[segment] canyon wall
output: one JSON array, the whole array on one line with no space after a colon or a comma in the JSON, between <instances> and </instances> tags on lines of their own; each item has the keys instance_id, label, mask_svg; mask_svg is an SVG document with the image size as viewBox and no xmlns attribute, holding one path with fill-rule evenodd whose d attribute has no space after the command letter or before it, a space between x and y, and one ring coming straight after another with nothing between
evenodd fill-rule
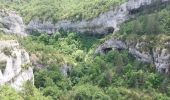
<instances>
[{"instance_id":1,"label":"canyon wall","mask_svg":"<svg viewBox=\"0 0 170 100\"><path fill-rule=\"evenodd\" d=\"M69 20L64 20L56 22L47 21L43 21L38 19L32 19L29 23L26 28L27 31L30 32L36 31L50 33L48 34L54 33L60 30L77 32L84 33L97 34L95 33L102 34L112 33L115 31L119 29L119 25L129 19L129 18L134 15L131 12L145 6L149 6L155 3L157 1L153 0L128 0L128 1L120 5L119 5L114 9L109 10L108 12L102 13L97 17L90 20L73 21ZM165 3L169 1L170 0L162 0L159 2L164 3Z\"/></svg>"},{"instance_id":2,"label":"canyon wall","mask_svg":"<svg viewBox=\"0 0 170 100\"><path fill-rule=\"evenodd\" d=\"M126 50L137 59L144 62L151 63L155 65L157 71L160 72L165 73L169 73L170 71L170 52L168 46L169 48L170 44L169 42L166 42L161 45L163 45L162 47L156 46L152 48L149 48L149 45L153 44L152 43L140 40L141 41L129 40L125 40L113 38L108 40L107 40L102 44L97 47L95 53L106 53L106 50Z\"/></svg>"},{"instance_id":3,"label":"canyon wall","mask_svg":"<svg viewBox=\"0 0 170 100\"><path fill-rule=\"evenodd\" d=\"M26 81L30 80L30 81L34 82L33 68L32 68L28 53L18 45L20 44L15 40L1 40L0 43L0 57L1 55L0 62L0 84L8 84L12 86L14 88L18 90L21 89L22 84Z\"/></svg>"},{"instance_id":4,"label":"canyon wall","mask_svg":"<svg viewBox=\"0 0 170 100\"><path fill-rule=\"evenodd\" d=\"M21 17L14 11L7 10L3 9L0 9L0 31L3 31L5 33L17 34L22 35L26 35L25 32L25 26L23 22L22 17Z\"/></svg>"}]
</instances>

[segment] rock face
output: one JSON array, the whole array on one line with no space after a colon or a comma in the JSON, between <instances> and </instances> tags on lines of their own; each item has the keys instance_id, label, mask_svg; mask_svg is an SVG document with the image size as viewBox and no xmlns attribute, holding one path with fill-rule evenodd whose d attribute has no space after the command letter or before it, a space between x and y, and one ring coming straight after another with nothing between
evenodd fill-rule
<instances>
[{"instance_id":1,"label":"rock face","mask_svg":"<svg viewBox=\"0 0 170 100\"><path fill-rule=\"evenodd\" d=\"M67 31L72 31L84 33L95 33L102 34L111 33L114 31L118 30L118 26L125 21L131 16L131 12L134 10L136 10L144 6L150 5L151 4L155 2L155 0L129 0L129 1L122 4L115 9L116 10L111 10L107 12L101 14L97 17L91 20L83 20L75 22L73 22L69 20L63 20L55 23L53 22L47 21L43 21L36 19L31 20L27 26L27 31L31 32L35 30L39 31L40 32L53 33L61 29ZM167 2L170 0L161 0L162 4L163 2Z\"/></svg>"},{"instance_id":2,"label":"rock face","mask_svg":"<svg viewBox=\"0 0 170 100\"><path fill-rule=\"evenodd\" d=\"M158 47L150 49L145 47L150 43L142 41L139 42L131 40L127 41L125 41L118 39L110 39L106 41L96 49L95 53L103 53L107 50L126 50L131 54L137 59L141 61L149 63L153 63L155 66L158 72L167 73L169 73L170 71L170 53L168 49L169 48L162 48ZM169 46L169 44L165 43L167 44L163 44L166 46Z\"/></svg>"},{"instance_id":3,"label":"rock face","mask_svg":"<svg viewBox=\"0 0 170 100\"><path fill-rule=\"evenodd\" d=\"M26 35L24 31L25 26L23 22L22 18L13 11L9 11L2 9L0 11L0 31L2 31L6 33L13 33L21 35Z\"/></svg>"},{"instance_id":4,"label":"rock face","mask_svg":"<svg viewBox=\"0 0 170 100\"><path fill-rule=\"evenodd\" d=\"M71 70L71 66L66 63L65 63L61 65L60 70L64 76L67 76L68 74Z\"/></svg>"},{"instance_id":5,"label":"rock face","mask_svg":"<svg viewBox=\"0 0 170 100\"><path fill-rule=\"evenodd\" d=\"M18 90L20 90L23 82L29 80L33 82L34 82L34 79L33 70L31 66L31 64L28 53L23 49L20 48L18 42L14 40L7 40L3 41L0 41L0 57L1 55L0 62L0 84L7 84L11 85L14 88Z\"/></svg>"}]
</instances>

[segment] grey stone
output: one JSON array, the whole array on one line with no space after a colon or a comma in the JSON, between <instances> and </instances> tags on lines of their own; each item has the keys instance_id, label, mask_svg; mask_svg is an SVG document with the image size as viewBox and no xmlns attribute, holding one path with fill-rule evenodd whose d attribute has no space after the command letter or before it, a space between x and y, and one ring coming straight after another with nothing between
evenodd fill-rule
<instances>
[{"instance_id":1,"label":"grey stone","mask_svg":"<svg viewBox=\"0 0 170 100\"><path fill-rule=\"evenodd\" d=\"M71 66L66 63L65 63L61 65L60 70L64 76L67 76L70 70L71 70Z\"/></svg>"},{"instance_id":2,"label":"grey stone","mask_svg":"<svg viewBox=\"0 0 170 100\"><path fill-rule=\"evenodd\" d=\"M30 62L31 64L28 53L23 49L22 50L19 46L19 43L17 41L13 40L6 40L4 41L0 41L0 57L1 55L0 61L4 61L6 62L5 65L4 69L0 69L0 84L8 84L10 85L17 90L21 90L22 84L28 80L32 81L34 84L34 78L32 65L31 67ZM3 49L3 48L7 47L11 48L12 55L11 56L7 55L4 54ZM23 66L28 66L25 68L21 67Z\"/></svg>"},{"instance_id":3,"label":"grey stone","mask_svg":"<svg viewBox=\"0 0 170 100\"><path fill-rule=\"evenodd\" d=\"M130 43L128 42L130 41L125 41L118 39L120 40L114 39L110 39L104 42L104 43L100 45L96 48L95 53L103 53L103 50L106 48L112 48L113 50L116 49L121 49L126 50L131 54L137 59L141 61L149 63L153 63L155 66L158 72L169 73L170 71L170 53L168 49L166 48L162 48L154 47L152 51L148 50L144 50L146 51L140 49L139 46L139 45L143 44L144 47L146 43L147 45L147 43L141 41L136 43L136 41L133 41L135 43ZM132 39L131 41L129 42L132 42ZM134 46L133 44L134 44L136 45Z\"/></svg>"},{"instance_id":4,"label":"grey stone","mask_svg":"<svg viewBox=\"0 0 170 100\"><path fill-rule=\"evenodd\" d=\"M138 9L143 6L149 5L155 0L128 0L128 1L124 3L119 6L117 6L115 10L111 10L107 12L101 14L97 17L92 19L93 20L86 20L76 21L74 22L70 20L64 20L56 22L46 21L44 21L36 19L32 19L29 23L26 28L28 32L32 32L32 31L36 30L40 32L45 32L50 34L58 31L61 29L65 30L66 31L81 32L81 33L104 34L111 33L114 31L120 30L119 29L119 25L125 21L129 19L130 15L131 17L130 11ZM162 2L166 2L170 0L162 0Z\"/></svg>"},{"instance_id":5,"label":"grey stone","mask_svg":"<svg viewBox=\"0 0 170 100\"><path fill-rule=\"evenodd\" d=\"M4 9L0 9L0 31L2 31L6 33L10 33L14 34L12 33L22 35L26 35L25 32L25 26L21 17L17 14L15 13L17 12L5 10Z\"/></svg>"}]
</instances>

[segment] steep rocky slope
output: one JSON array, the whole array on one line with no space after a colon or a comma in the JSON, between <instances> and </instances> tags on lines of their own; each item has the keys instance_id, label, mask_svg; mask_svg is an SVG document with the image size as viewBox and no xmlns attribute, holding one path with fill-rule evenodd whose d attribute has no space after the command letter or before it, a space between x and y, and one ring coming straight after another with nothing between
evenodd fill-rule
<instances>
[{"instance_id":1,"label":"steep rocky slope","mask_svg":"<svg viewBox=\"0 0 170 100\"><path fill-rule=\"evenodd\" d=\"M38 19L32 19L26 27L25 26L23 22L21 17L14 12L5 10L0 10L0 30L6 33L13 33L21 35L26 35L25 33L25 29L29 32L36 31L49 33L53 33L59 31L59 30L72 31L84 33L97 33L102 34L111 33L115 31L119 30L119 25L133 16L133 11L135 11L141 8L142 7L151 5L155 3L155 1L153 0L129 0L129 1L122 4L115 9L101 14L97 17L91 20L83 20L74 22L70 20L63 20L55 23L50 21L42 21ZM21 86L22 82L26 81L27 80L32 80L33 82L33 71L31 67L28 53L24 50L19 48L19 44L14 41L0 41L1 49L2 52L5 48L3 47L8 47L12 48L12 55L5 55L3 51L0 55L2 56L1 60L2 64L0 76L0 84L8 83L13 87L17 89ZM131 54L141 61L152 63L155 65L157 70L161 72L169 72L169 63L170 56L167 48L161 48L157 47L144 51L139 48L144 47L148 44L148 42L142 41L134 42L136 41L127 41L119 39L109 39L97 48L96 53L100 52L104 52L108 50L114 49L123 50L128 50L130 54ZM61 70L66 76L66 70L68 69L66 65L63 65L63 69L62 67ZM169 2L169 0L161 0L161 3L165 3ZM169 42L164 44L165 45L169 45Z\"/></svg>"},{"instance_id":2,"label":"steep rocky slope","mask_svg":"<svg viewBox=\"0 0 170 100\"><path fill-rule=\"evenodd\" d=\"M165 42L159 43L159 42L157 43L153 40L151 40L147 37L144 36L143 39L139 39L139 38L135 40L136 39L127 40L129 39L112 38L107 40L102 44L97 47L95 53L106 53L111 50L116 50L120 51L122 50L126 50L133 56L137 59L144 62L151 63L155 65L157 71L160 72L165 73L169 73L170 71L170 67L169 69L170 64L169 59L170 59L169 48L170 44L168 40L163 41ZM160 39L161 41L161 37L159 37Z\"/></svg>"},{"instance_id":3,"label":"steep rocky slope","mask_svg":"<svg viewBox=\"0 0 170 100\"><path fill-rule=\"evenodd\" d=\"M155 3L155 0L128 0L128 2L126 2L117 7L116 8L115 10L111 10L107 12L101 14L97 17L91 20L83 20L74 22L70 20L64 20L56 22L47 21L43 21L38 19L32 19L27 26L27 30L30 32L34 31L36 30L40 32L53 33L59 30L72 31L84 33L97 33L102 34L111 33L114 31L118 30L118 28L119 24L120 24L127 20L134 15L130 13L136 10L141 8L141 7L150 5ZM165 3L170 1L169 0L160 0L161 3Z\"/></svg>"},{"instance_id":4,"label":"steep rocky slope","mask_svg":"<svg viewBox=\"0 0 170 100\"><path fill-rule=\"evenodd\" d=\"M22 83L23 83L28 80L34 81L33 70L31 66L31 64L28 53L23 49L20 47L18 42L16 41L18 40L5 40L1 39L0 42L0 52L1 50L0 57L1 55L0 61L1 65L0 63L0 84L9 84L14 88L18 90L21 89ZM26 34L24 31L25 26L22 20L22 19L16 12L2 9L0 11L0 31L2 31L7 34L16 34L22 36L26 36Z\"/></svg>"},{"instance_id":5,"label":"steep rocky slope","mask_svg":"<svg viewBox=\"0 0 170 100\"><path fill-rule=\"evenodd\" d=\"M0 31L2 31L6 33L13 33L21 35L26 35L24 31L25 26L21 17L17 14L16 13L15 11L10 11L2 9L0 9Z\"/></svg>"},{"instance_id":6,"label":"steep rocky slope","mask_svg":"<svg viewBox=\"0 0 170 100\"><path fill-rule=\"evenodd\" d=\"M119 30L119 25L127 20L132 17L134 17L133 13L135 13L135 12L143 7L152 6L159 1L160 5L163 4L168 4L170 0L129 0L128 1L122 4L117 6L114 10L112 9L107 12L103 13L102 13L97 17L90 20L85 20L85 19L77 21L75 21L67 20L67 19L56 22L48 21L44 21L37 18L38 19L33 18L28 24L29 25L24 25L22 18L14 11L0 10L0 30L5 32L6 33L15 33L25 35L25 30L29 33L36 31L50 33L54 33L60 30L77 32L84 33L95 33L104 34L111 33L115 31Z\"/></svg>"},{"instance_id":7,"label":"steep rocky slope","mask_svg":"<svg viewBox=\"0 0 170 100\"><path fill-rule=\"evenodd\" d=\"M1 55L0 62L0 84L8 84L15 88L16 89L21 89L22 83L28 80L34 81L33 70L31 66L31 64L28 53L23 49L21 48L20 47L18 42L14 40L1 40L0 43L0 57Z\"/></svg>"}]
</instances>

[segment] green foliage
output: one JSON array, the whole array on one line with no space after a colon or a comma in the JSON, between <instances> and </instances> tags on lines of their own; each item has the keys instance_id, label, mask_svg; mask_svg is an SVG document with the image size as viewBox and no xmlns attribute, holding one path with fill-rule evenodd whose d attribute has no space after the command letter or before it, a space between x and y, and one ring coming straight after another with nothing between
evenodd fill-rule
<instances>
[{"instance_id":1,"label":"green foliage","mask_svg":"<svg viewBox=\"0 0 170 100\"><path fill-rule=\"evenodd\" d=\"M120 33L123 34L135 34L144 35L144 34L148 35L155 34L155 35L160 34L169 34L169 23L170 9L169 11L170 7L168 6L164 9L163 9L160 11L156 13L147 14L140 16L135 19L130 19L132 20L128 21L122 25L121 24Z\"/></svg>"},{"instance_id":2,"label":"green foliage","mask_svg":"<svg viewBox=\"0 0 170 100\"><path fill-rule=\"evenodd\" d=\"M39 91L41 90L39 90L33 86L33 85L32 81L27 81L23 84L23 88L21 92L20 91L20 95L25 99L23 100L52 100L52 98L51 97L47 97L43 96L43 94Z\"/></svg>"},{"instance_id":3,"label":"green foliage","mask_svg":"<svg viewBox=\"0 0 170 100\"><path fill-rule=\"evenodd\" d=\"M0 85L0 99L3 100L25 100L21 97L23 96L21 96L13 89L6 85L2 85L1 87Z\"/></svg>"},{"instance_id":4,"label":"green foliage","mask_svg":"<svg viewBox=\"0 0 170 100\"><path fill-rule=\"evenodd\" d=\"M86 0L80 0L82 1L76 0L11 0L13 1L0 0L3 4L0 7L5 5L6 7L19 10L22 16L25 18L26 22L30 21L33 18L38 18L44 20L51 20L56 21L64 19L70 19L74 21L75 20L90 19L99 15L99 14L104 12L110 9L110 7L114 7L113 8L117 5L125 1L125 0Z\"/></svg>"},{"instance_id":5,"label":"green foliage","mask_svg":"<svg viewBox=\"0 0 170 100\"><path fill-rule=\"evenodd\" d=\"M88 84L86 84L82 85L73 87L73 88L70 92L69 90L67 95L66 93L66 96L61 97L64 99L71 100L97 100L95 99L102 100L111 100L110 97L105 94L99 87Z\"/></svg>"},{"instance_id":6,"label":"green foliage","mask_svg":"<svg viewBox=\"0 0 170 100\"><path fill-rule=\"evenodd\" d=\"M0 69L3 73L5 71L6 65L7 62L5 61L0 61Z\"/></svg>"},{"instance_id":7,"label":"green foliage","mask_svg":"<svg viewBox=\"0 0 170 100\"><path fill-rule=\"evenodd\" d=\"M169 76L154 72L153 64L144 63L137 60L125 50L109 50L103 54L98 54L94 55L94 50L96 46L104 38L101 36L90 35L88 34L59 32L49 35L45 33L36 33L24 38L19 38L22 46L29 52L34 55L33 64L36 67L34 71L35 79L34 87L29 81L24 84L23 90L19 93L6 87L3 87L0 92L0 99L10 99L15 100L16 98L20 100L42 100L97 100L137 100L170 100L170 82ZM33 18L39 18L43 20L49 20L56 21L64 19L72 19L72 21L85 19L87 20L97 16L105 11L109 10L111 6L116 5L126 0L63 0L9 0L7 1L1 0L3 4L0 5L9 5L11 8L18 9L25 18L26 22ZM156 42L157 44L165 43L165 41L169 41L170 37L168 36L170 31L169 6L164 9L160 9L157 13L144 14L135 19L132 19L121 25L118 37L122 37L125 41L130 40L139 41L143 40L153 42L149 45L140 47L141 51L150 50ZM69 64L71 69L67 72L67 76L64 76L60 69L62 64ZM8 36L4 36L0 34L0 38L8 38ZM25 64L23 68L28 68L29 64ZM8 54L9 50L5 50Z\"/></svg>"},{"instance_id":8,"label":"green foliage","mask_svg":"<svg viewBox=\"0 0 170 100\"><path fill-rule=\"evenodd\" d=\"M137 90L122 88L123 87L115 88L109 87L106 91L106 93L110 96L112 100L152 100L153 98L147 94Z\"/></svg>"},{"instance_id":9,"label":"green foliage","mask_svg":"<svg viewBox=\"0 0 170 100\"><path fill-rule=\"evenodd\" d=\"M28 82L26 82L23 87L23 90L19 92L17 91L14 90L16 89L13 89L7 85L4 85L0 86L0 99L3 100L52 100L52 98L43 96L41 92L40 94L40 91L33 86L32 83Z\"/></svg>"},{"instance_id":10,"label":"green foliage","mask_svg":"<svg viewBox=\"0 0 170 100\"><path fill-rule=\"evenodd\" d=\"M0 40L13 40L17 39L16 35L14 34L6 34L0 31Z\"/></svg>"},{"instance_id":11,"label":"green foliage","mask_svg":"<svg viewBox=\"0 0 170 100\"><path fill-rule=\"evenodd\" d=\"M169 87L169 78L161 74L157 73L153 70L152 65L147 63L143 63L137 60L131 55L127 51L121 50L113 50L109 51L104 54L98 54L95 56L91 52L98 42L100 42L101 37L93 37L85 34L83 38L79 34L73 33L57 33L50 36L44 33L34 36L29 36L21 39L20 42L26 49L37 56L39 61L34 65L39 67L39 65L45 68L35 69L34 71L35 79L35 83L36 88L30 85L24 87L24 89L21 93L22 98L29 100L36 100L42 98L46 98L54 100L58 99L65 100L83 99L84 100L88 99L93 100L93 99L110 100L114 99L127 100L128 97L133 100L137 100L141 97L141 100L151 100L153 99L158 100L163 99L167 100L170 98ZM60 70L60 65L67 63L72 66L67 76L63 75ZM88 43L82 42L85 39L93 42ZM35 89L38 88L39 90Z\"/></svg>"},{"instance_id":12,"label":"green foliage","mask_svg":"<svg viewBox=\"0 0 170 100\"><path fill-rule=\"evenodd\" d=\"M11 56L12 54L12 48L8 47L6 47L2 49L2 52L7 56Z\"/></svg>"},{"instance_id":13,"label":"green foliage","mask_svg":"<svg viewBox=\"0 0 170 100\"><path fill-rule=\"evenodd\" d=\"M97 43L103 37L95 37L87 35L81 35L74 33L56 33L50 36L46 34L40 34L36 36L29 36L21 40L22 45L29 51L37 55L40 60L37 62L47 68L40 69L36 69L34 74L35 76L35 86L41 90L43 95L49 96L53 99L75 99L79 98L84 99L92 99L97 97L100 99L108 99L106 100L115 99L120 99L125 100L128 98L135 100L139 98L143 95L143 99L154 99L165 98L163 99L169 98L169 86L166 80L166 76L163 77L159 74L154 71L150 64L145 63L135 60L135 58L126 51L122 50L113 50L109 51L104 54L98 54L92 57L91 52ZM66 62L72 65L72 68L67 77L62 74L59 69L61 65ZM147 91L151 89L153 93L151 97ZM94 90L100 92L96 94L90 92ZM85 40L91 41L93 42L81 42ZM109 88L113 88L112 92ZM92 88L93 90L89 90ZM113 93L113 95L110 94Z\"/></svg>"},{"instance_id":14,"label":"green foliage","mask_svg":"<svg viewBox=\"0 0 170 100\"><path fill-rule=\"evenodd\" d=\"M29 62L26 63L21 65L21 67L25 70L32 66L33 65Z\"/></svg>"},{"instance_id":15,"label":"green foliage","mask_svg":"<svg viewBox=\"0 0 170 100\"><path fill-rule=\"evenodd\" d=\"M91 48L98 42L100 37L96 37L88 35L83 35L75 33L60 33L58 32L50 36L47 34L43 33L37 36L29 36L20 40L20 43L29 51L35 54L39 57L39 63L44 65L45 64L59 64L59 65L65 62L70 62L68 63L73 64L77 62L81 62L86 59L85 58L86 52L90 51ZM89 42L86 42L87 41Z\"/></svg>"}]
</instances>

